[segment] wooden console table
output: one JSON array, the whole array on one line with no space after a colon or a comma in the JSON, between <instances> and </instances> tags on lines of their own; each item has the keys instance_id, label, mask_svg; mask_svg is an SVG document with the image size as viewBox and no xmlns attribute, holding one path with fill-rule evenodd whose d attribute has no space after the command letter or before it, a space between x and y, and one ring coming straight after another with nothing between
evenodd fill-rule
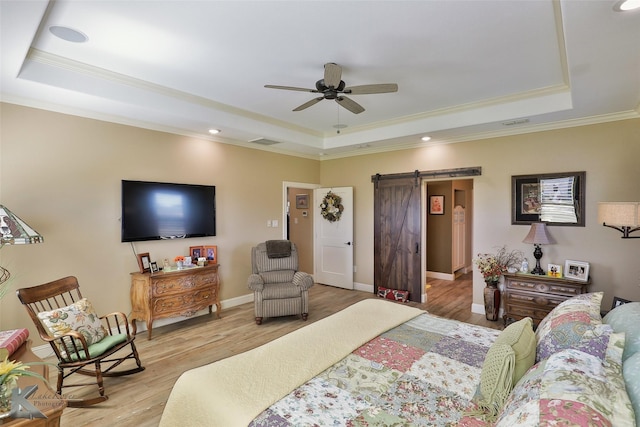
<instances>
[{"instance_id":1,"label":"wooden console table","mask_svg":"<svg viewBox=\"0 0 640 427\"><path fill-rule=\"evenodd\" d=\"M590 281L586 282L548 276L522 273L510 274L504 274L505 282L505 298L504 317L505 326L508 322L528 317L532 317L534 328L556 306L567 299L586 292Z\"/></svg>"},{"instance_id":2,"label":"wooden console table","mask_svg":"<svg viewBox=\"0 0 640 427\"><path fill-rule=\"evenodd\" d=\"M32 404L48 418L36 418L32 419L22 418L10 418L0 419L0 426L5 427L60 427L60 418L64 409L67 405L65 400L63 399L50 388L48 383L36 377L23 376L18 379L18 387L22 389L31 385L37 385L38 387L34 394L27 399ZM31 350L31 341L29 340L19 347L10 357L10 359L20 361L26 364L33 362L43 362ZM48 378L48 365L32 365L30 370Z\"/></svg>"},{"instance_id":3,"label":"wooden console table","mask_svg":"<svg viewBox=\"0 0 640 427\"><path fill-rule=\"evenodd\" d=\"M132 311L130 315L131 323L137 320L146 322L149 341L152 336L152 324L155 319L180 316L191 316L198 311L208 307L211 315L213 305L216 304L216 316L220 319L221 306L219 298L220 283L218 273L219 264L210 264L203 267L195 267L167 272L149 273L131 273L132 278L130 295L131 297Z\"/></svg>"}]
</instances>

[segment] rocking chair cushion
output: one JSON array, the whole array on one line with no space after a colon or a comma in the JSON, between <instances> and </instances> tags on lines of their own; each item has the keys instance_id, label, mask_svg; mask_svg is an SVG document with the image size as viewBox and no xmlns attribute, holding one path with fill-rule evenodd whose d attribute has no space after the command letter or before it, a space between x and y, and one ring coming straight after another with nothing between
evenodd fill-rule
<instances>
[{"instance_id":1,"label":"rocking chair cushion","mask_svg":"<svg viewBox=\"0 0 640 427\"><path fill-rule=\"evenodd\" d=\"M125 334L117 334L115 335L107 335L105 338L98 342L93 344L88 347L90 358L93 358L99 356L116 345L126 341L128 336ZM74 353L70 355L71 360L78 361L78 355ZM84 352L80 352L80 360L86 359Z\"/></svg>"},{"instance_id":2,"label":"rocking chair cushion","mask_svg":"<svg viewBox=\"0 0 640 427\"><path fill-rule=\"evenodd\" d=\"M37 314L39 318L53 337L59 337L72 330L77 332L83 335L86 341L88 346L100 342L108 333L90 302L85 297L70 305L50 311L41 312ZM75 346L82 347L81 343L77 342Z\"/></svg>"}]
</instances>

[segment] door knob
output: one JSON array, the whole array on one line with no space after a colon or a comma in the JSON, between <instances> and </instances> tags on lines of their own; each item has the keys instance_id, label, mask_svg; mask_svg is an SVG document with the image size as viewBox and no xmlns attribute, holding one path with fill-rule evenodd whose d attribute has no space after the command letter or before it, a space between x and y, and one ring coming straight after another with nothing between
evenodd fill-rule
<instances>
[{"instance_id":1,"label":"door knob","mask_svg":"<svg viewBox=\"0 0 640 427\"><path fill-rule=\"evenodd\" d=\"M346 245L351 245L351 242L345 242Z\"/></svg>"}]
</instances>

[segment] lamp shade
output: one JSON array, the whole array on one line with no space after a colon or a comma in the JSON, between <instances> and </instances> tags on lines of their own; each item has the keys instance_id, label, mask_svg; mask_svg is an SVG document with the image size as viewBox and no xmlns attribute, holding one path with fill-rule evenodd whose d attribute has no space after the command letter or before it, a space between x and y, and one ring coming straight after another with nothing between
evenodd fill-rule
<instances>
[{"instance_id":1,"label":"lamp shade","mask_svg":"<svg viewBox=\"0 0 640 427\"><path fill-rule=\"evenodd\" d=\"M41 235L8 209L2 205L0 205L0 247L6 244L13 245L22 244L41 243L45 240L42 235Z\"/></svg>"},{"instance_id":2,"label":"lamp shade","mask_svg":"<svg viewBox=\"0 0 640 427\"><path fill-rule=\"evenodd\" d=\"M530 244L551 244L555 243L548 233L545 223L532 223L528 235L524 238L523 242Z\"/></svg>"},{"instance_id":3,"label":"lamp shade","mask_svg":"<svg viewBox=\"0 0 640 427\"><path fill-rule=\"evenodd\" d=\"M609 225L624 227L636 227L640 226L640 202L598 202L598 222Z\"/></svg>"}]
</instances>

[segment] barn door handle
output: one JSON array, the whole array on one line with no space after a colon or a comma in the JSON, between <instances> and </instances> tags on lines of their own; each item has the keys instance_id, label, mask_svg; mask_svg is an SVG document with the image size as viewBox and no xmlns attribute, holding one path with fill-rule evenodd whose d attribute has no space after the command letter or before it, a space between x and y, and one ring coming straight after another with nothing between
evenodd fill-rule
<instances>
[{"instance_id":1,"label":"barn door handle","mask_svg":"<svg viewBox=\"0 0 640 427\"><path fill-rule=\"evenodd\" d=\"M420 244L416 243L416 249L415 253L418 254L419 252L419 245Z\"/></svg>"}]
</instances>

